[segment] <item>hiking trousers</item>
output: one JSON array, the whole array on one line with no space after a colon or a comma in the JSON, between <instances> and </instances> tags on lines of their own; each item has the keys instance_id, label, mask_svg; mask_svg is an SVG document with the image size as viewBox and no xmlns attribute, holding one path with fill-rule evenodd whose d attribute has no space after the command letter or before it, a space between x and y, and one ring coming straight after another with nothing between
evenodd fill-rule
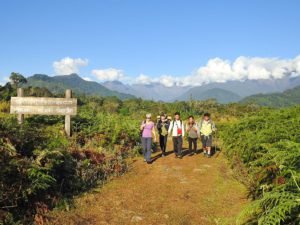
<instances>
[{"instance_id":1,"label":"hiking trousers","mask_svg":"<svg viewBox=\"0 0 300 225\"><path fill-rule=\"evenodd\" d=\"M161 149L163 154L165 154L166 150L167 143L168 135L163 136L163 135L160 134L159 138L160 146Z\"/></svg>"},{"instance_id":2,"label":"hiking trousers","mask_svg":"<svg viewBox=\"0 0 300 225\"><path fill-rule=\"evenodd\" d=\"M173 139L174 152L176 156L181 156L182 154L182 147L183 141L182 136L173 136L172 141Z\"/></svg>"},{"instance_id":3,"label":"hiking trousers","mask_svg":"<svg viewBox=\"0 0 300 225\"><path fill-rule=\"evenodd\" d=\"M194 138L188 137L189 148L189 152L192 152L192 148L196 154L197 148L197 139L199 138Z\"/></svg>"},{"instance_id":4,"label":"hiking trousers","mask_svg":"<svg viewBox=\"0 0 300 225\"><path fill-rule=\"evenodd\" d=\"M212 135L207 136L203 135L201 135L201 140L203 148L210 147L212 146Z\"/></svg>"},{"instance_id":5,"label":"hiking trousers","mask_svg":"<svg viewBox=\"0 0 300 225\"><path fill-rule=\"evenodd\" d=\"M151 160L151 150L152 142L152 138L150 138L142 137L141 140L143 152L144 159L148 162L152 161Z\"/></svg>"}]
</instances>

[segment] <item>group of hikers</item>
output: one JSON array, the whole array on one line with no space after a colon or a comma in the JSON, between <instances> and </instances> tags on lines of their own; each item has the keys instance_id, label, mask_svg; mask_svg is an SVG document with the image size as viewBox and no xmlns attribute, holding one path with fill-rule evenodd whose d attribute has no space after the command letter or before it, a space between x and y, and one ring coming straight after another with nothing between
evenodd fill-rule
<instances>
[{"instance_id":1,"label":"group of hikers","mask_svg":"<svg viewBox=\"0 0 300 225\"><path fill-rule=\"evenodd\" d=\"M169 136L172 136L173 146L176 159L177 158L182 159L183 155L183 151L182 147L185 134L187 134L190 155L193 155L197 153L197 141L199 137L202 143L203 151L204 156L210 158L212 154L211 148L212 146L213 132L216 132L216 127L211 118L209 113L204 113L203 117L198 124L193 116L189 116L186 124L181 120L180 113L176 112L173 119L169 117L164 113L159 116L156 126L151 118L151 114L146 114L146 119L142 123L140 127L141 133L141 140L143 151L144 161L150 164L151 162L151 150L154 138L155 143L156 141L156 129L158 130L160 147L162 152L162 157L165 157L166 154L167 142Z\"/></svg>"}]
</instances>

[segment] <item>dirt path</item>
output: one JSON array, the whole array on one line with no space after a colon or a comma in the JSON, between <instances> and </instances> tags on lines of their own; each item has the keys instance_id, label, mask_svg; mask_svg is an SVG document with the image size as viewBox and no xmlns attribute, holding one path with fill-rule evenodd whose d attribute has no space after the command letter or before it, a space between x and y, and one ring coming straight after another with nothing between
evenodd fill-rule
<instances>
[{"instance_id":1,"label":"dirt path","mask_svg":"<svg viewBox=\"0 0 300 225\"><path fill-rule=\"evenodd\" d=\"M133 168L123 176L115 179L102 187L94 190L86 195L79 197L76 201L76 208L68 212L53 212L49 215L53 218L50 224L75 224L79 225L90 224L168 224L174 225L179 224L185 225L192 224L203 225L218 224L226 224L231 225L236 224L236 217L246 203L246 190L242 185L232 178L232 172L228 167L222 154L217 154L211 159L206 158L201 154L190 156L186 156L182 159L175 159L173 153L164 158L158 158L153 164L149 165L143 162L140 158L133 164Z\"/></svg>"}]
</instances>

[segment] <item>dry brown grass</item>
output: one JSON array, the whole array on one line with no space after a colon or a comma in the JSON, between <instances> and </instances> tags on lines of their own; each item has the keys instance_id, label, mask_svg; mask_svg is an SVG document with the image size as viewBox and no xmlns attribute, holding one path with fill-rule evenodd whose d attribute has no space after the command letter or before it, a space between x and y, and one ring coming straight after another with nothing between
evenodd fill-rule
<instances>
[{"instance_id":1,"label":"dry brown grass","mask_svg":"<svg viewBox=\"0 0 300 225\"><path fill-rule=\"evenodd\" d=\"M49 214L50 219L49 224L69 225L100 224L161 224L184 225L194 224L201 225L206 225L215 224L220 225L226 224L231 225L236 224L236 217L247 202L245 188L233 178L232 173L221 153L217 158L206 159L202 154L191 156L185 156L182 160L174 158L173 153L164 158L160 158L150 165L145 164L141 159L134 163L130 172L87 194L76 199L76 208L68 212L55 211Z\"/></svg>"}]
</instances>

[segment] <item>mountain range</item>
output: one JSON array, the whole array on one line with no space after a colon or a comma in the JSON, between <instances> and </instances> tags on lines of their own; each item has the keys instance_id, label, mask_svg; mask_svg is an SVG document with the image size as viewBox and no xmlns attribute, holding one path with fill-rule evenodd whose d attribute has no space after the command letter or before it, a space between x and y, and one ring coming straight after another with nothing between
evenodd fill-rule
<instances>
[{"instance_id":1,"label":"mountain range","mask_svg":"<svg viewBox=\"0 0 300 225\"><path fill-rule=\"evenodd\" d=\"M168 87L158 82L147 84L125 84L119 81L110 81L102 83L98 83L93 81L86 81L76 74L53 76L49 76L42 74L36 74L26 79L28 80L26 86L32 86L45 87L54 93L63 93L67 88L72 89L75 93L80 94L104 96L115 96L121 99L136 98L136 97L150 100L163 101L169 102L173 101L194 99L197 100L215 99L221 103L237 102L251 95L276 93L290 89L300 85L300 77L290 77L288 76L281 79L250 80L240 81L230 81L222 83L212 83L194 87L188 86L176 86Z\"/></svg>"},{"instance_id":2,"label":"mountain range","mask_svg":"<svg viewBox=\"0 0 300 225\"><path fill-rule=\"evenodd\" d=\"M65 75L53 76L53 77L42 74L36 74L27 78L27 82L24 86L41 87L45 87L53 93L64 93L66 89L71 89L76 94L82 94L98 96L115 96L121 99L136 98L132 95L111 90L100 84L96 82L92 81L87 81L81 78L79 75L75 74Z\"/></svg>"},{"instance_id":3,"label":"mountain range","mask_svg":"<svg viewBox=\"0 0 300 225\"><path fill-rule=\"evenodd\" d=\"M222 83L212 83L194 87L188 86L183 87L181 86L177 86L167 87L159 83L143 84L132 84L130 85L117 81L104 82L103 85L109 89L126 93L131 94L144 99L149 99L165 101L187 100L191 98L198 100L204 100L214 98L222 103L236 102L248 96L261 93L262 94L280 92L300 85L300 77L290 77L288 76L281 79L264 79L256 80L234 81L230 81Z\"/></svg>"},{"instance_id":4,"label":"mountain range","mask_svg":"<svg viewBox=\"0 0 300 225\"><path fill-rule=\"evenodd\" d=\"M192 87L187 87L177 86L167 87L164 85L158 82L153 83L149 84L125 84L119 81L109 81L107 82L102 83L102 84L109 89L112 90L130 94L144 99L151 100L167 101L167 102L179 97L180 96L190 89Z\"/></svg>"}]
</instances>

